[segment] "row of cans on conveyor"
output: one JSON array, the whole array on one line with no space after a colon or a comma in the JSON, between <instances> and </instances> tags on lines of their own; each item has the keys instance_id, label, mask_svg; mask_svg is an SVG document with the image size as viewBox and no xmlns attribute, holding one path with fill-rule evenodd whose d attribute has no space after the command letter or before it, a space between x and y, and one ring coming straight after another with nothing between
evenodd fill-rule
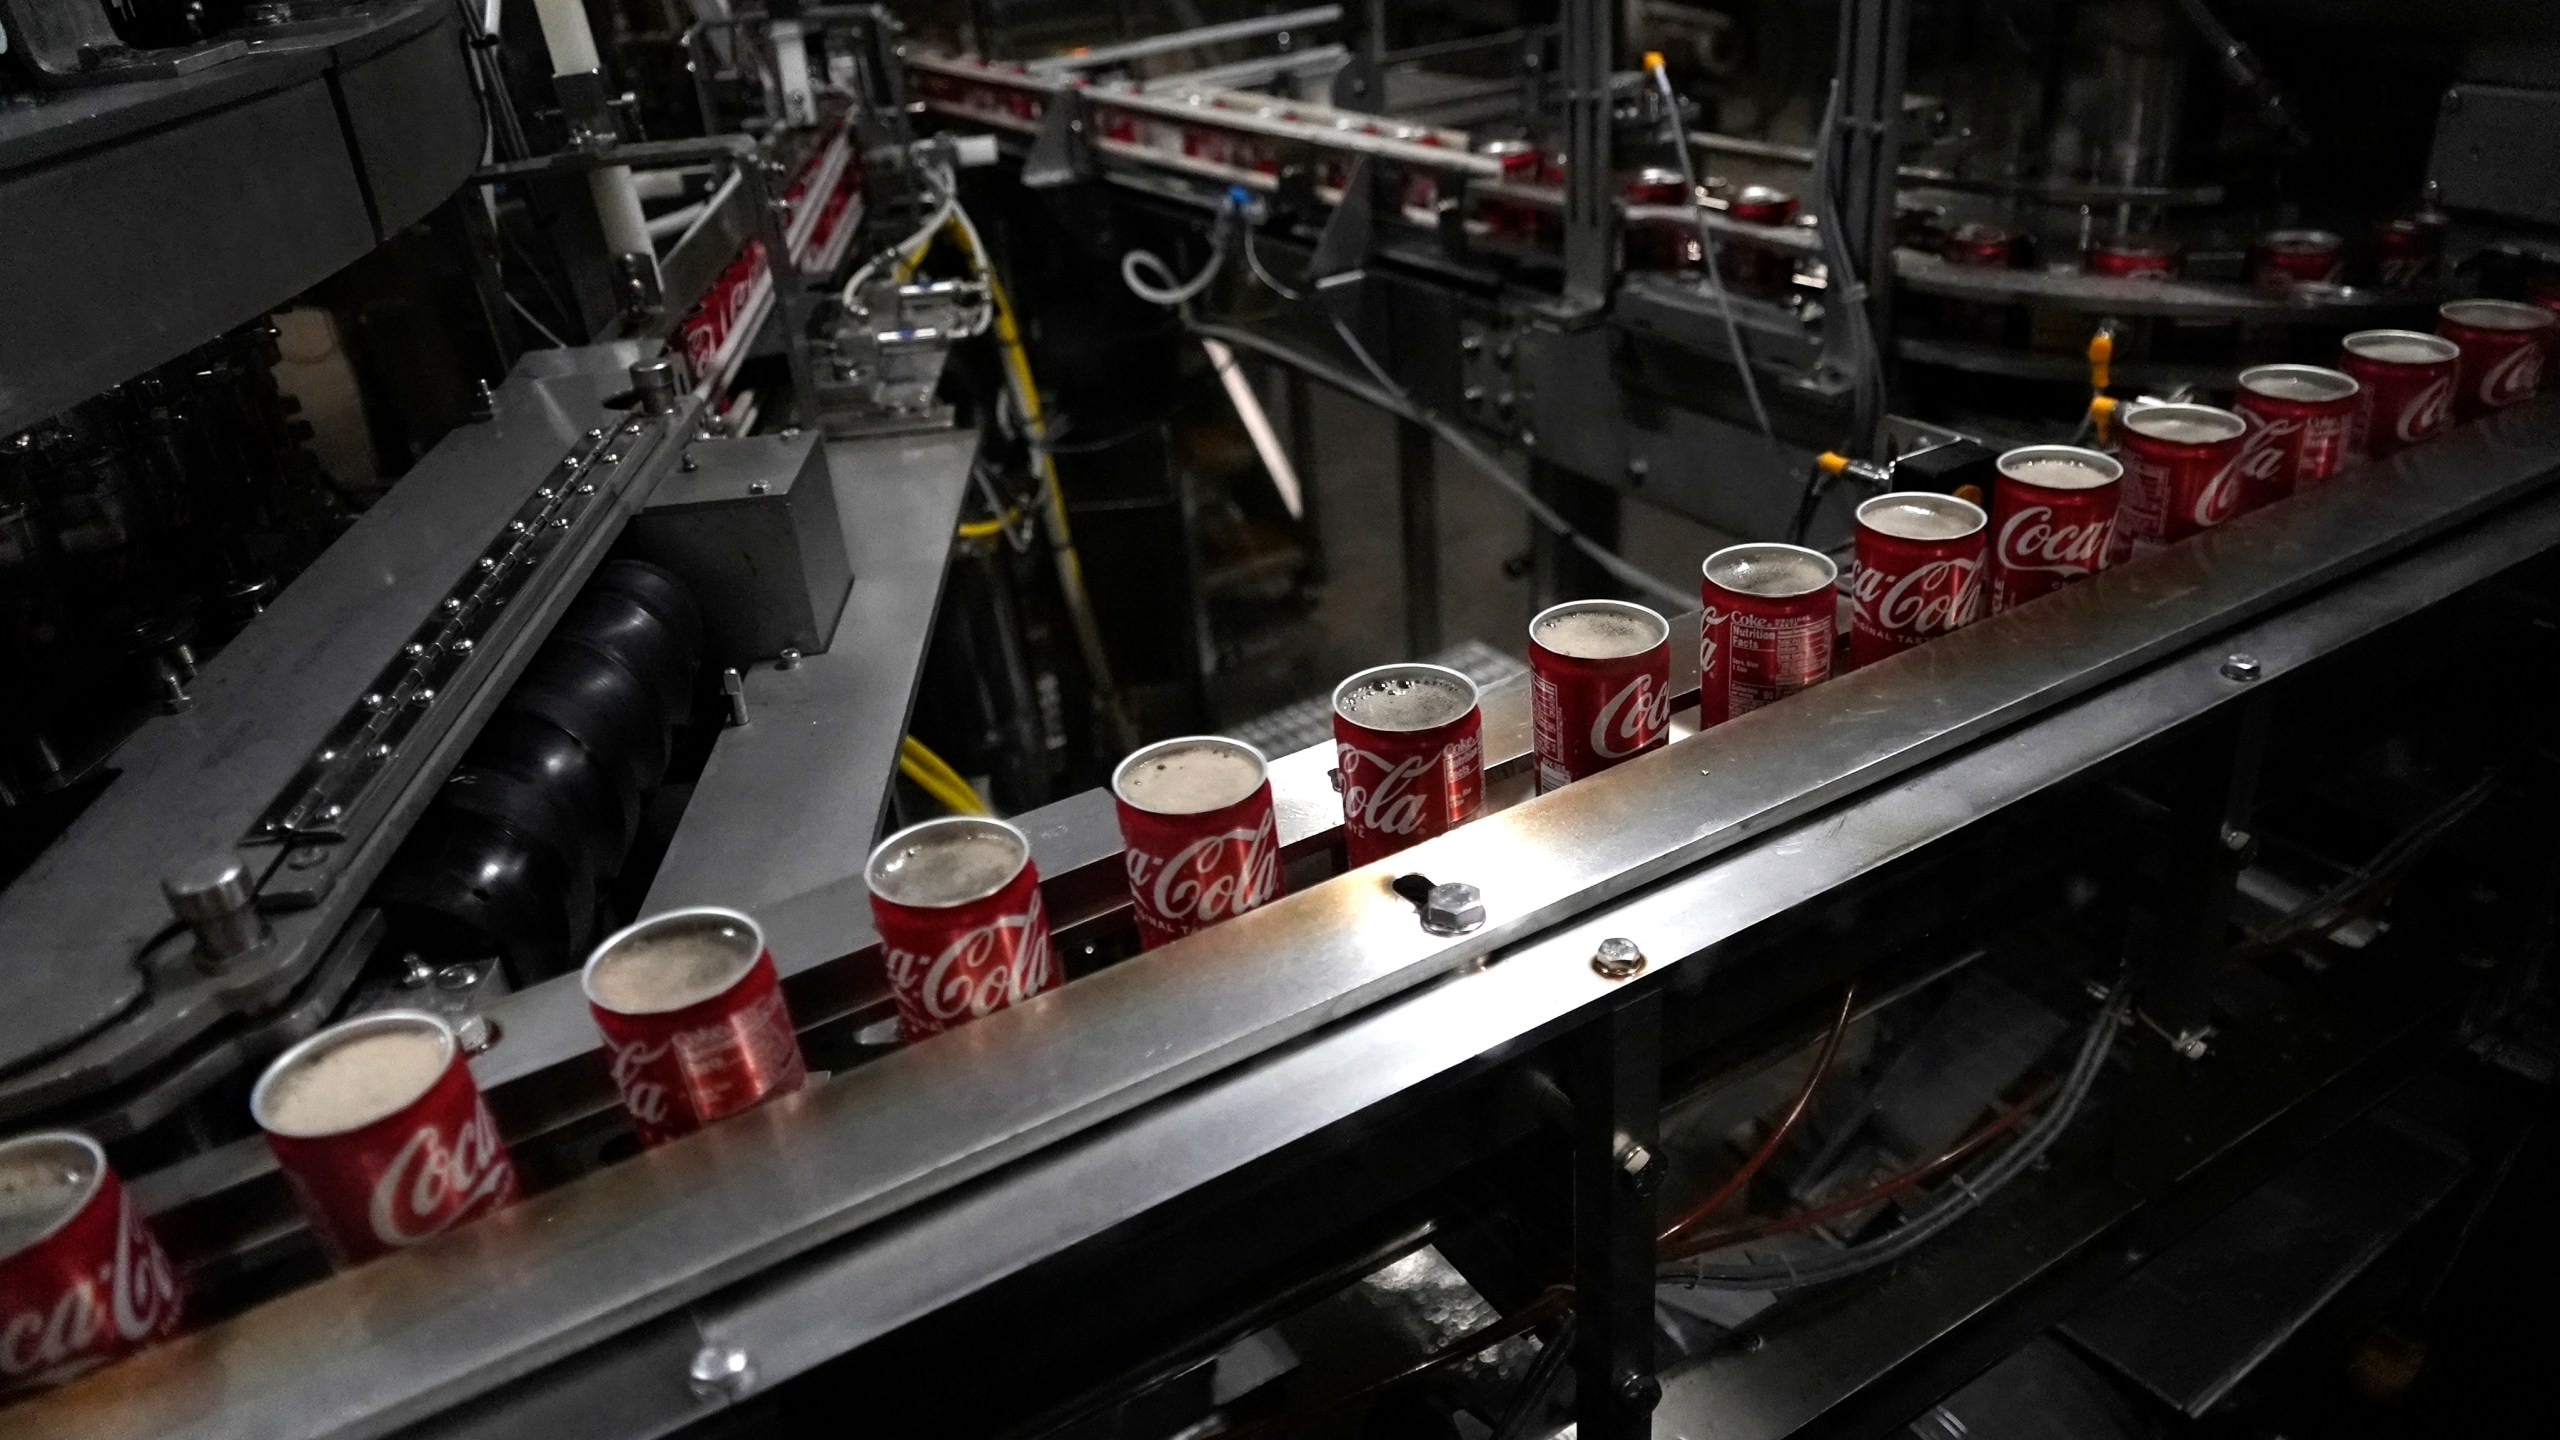
<instances>
[{"instance_id":1,"label":"row of cans on conveyor","mask_svg":"<svg viewBox=\"0 0 2560 1440\"><path fill-rule=\"evenodd\" d=\"M2282 364L2242 372L2235 406L2139 405L2122 415L2117 455L2066 445L2026 446L2000 456L1989 508L1938 491L1893 491L1860 504L1848 584L1825 553L1782 543L1730 546L1702 562L1701 726L1712 726L1829 678L1840 609L1847 609L1847 663L1864 666L2091 574L2147 545L2169 543L2329 478L2350 453L2387 455L2536 393L2555 322L2549 311L2495 300L2447 304L2439 334L2379 330L2348 336L2337 368ZM342 1269L436 1236L515 1201L520 1181L454 1030L436 1015L394 1009L342 1021L283 1052L253 1086L248 1104L323 1252ZM755 920L731 909L694 908L643 919L596 946L581 977L623 1107L643 1144L657 1145L805 1086L808 1074L774 964ZM186 1307L177 1272L93 1139L59 1130L0 1142L0 1394L61 1382L177 1332ZM901 830L875 849L864 868L886 973L906 1038L922 1040L1062 984L1027 836L1002 820L954 816ZM1124 759L1112 780L1139 938L1150 949L1270 902L1284 890L1267 757L1241 740L1195 735L1151 744ZM1475 818L1485 801L1478 687L1448 667L1398 663L1349 676L1333 692L1336 769L1350 863L1369 864ZM1668 742L1671 626L1647 606L1595 598L1551 607L1529 626L1536 781L1542 792L1591 776Z\"/></svg>"}]
</instances>

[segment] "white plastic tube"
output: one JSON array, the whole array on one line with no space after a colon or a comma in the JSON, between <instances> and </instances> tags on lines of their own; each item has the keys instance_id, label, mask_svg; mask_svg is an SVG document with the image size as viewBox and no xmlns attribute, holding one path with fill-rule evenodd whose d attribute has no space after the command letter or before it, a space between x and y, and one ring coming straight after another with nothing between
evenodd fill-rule
<instances>
[{"instance_id":1,"label":"white plastic tube","mask_svg":"<svg viewBox=\"0 0 2560 1440\"><path fill-rule=\"evenodd\" d=\"M589 172L588 183L609 254L643 256L655 274L655 251L629 166L612 166ZM555 77L601 71L601 62L583 0L534 0Z\"/></svg>"},{"instance_id":2,"label":"white plastic tube","mask_svg":"<svg viewBox=\"0 0 2560 1440\"><path fill-rule=\"evenodd\" d=\"M583 0L534 0L555 76L601 70L601 63Z\"/></svg>"}]
</instances>

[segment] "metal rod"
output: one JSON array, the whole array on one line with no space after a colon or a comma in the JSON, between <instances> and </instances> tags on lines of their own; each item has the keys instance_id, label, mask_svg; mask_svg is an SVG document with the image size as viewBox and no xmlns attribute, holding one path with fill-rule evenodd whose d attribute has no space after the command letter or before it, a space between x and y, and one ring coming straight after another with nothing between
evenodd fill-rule
<instances>
[{"instance_id":1,"label":"metal rod","mask_svg":"<svg viewBox=\"0 0 2560 1440\"><path fill-rule=\"evenodd\" d=\"M1439 651L1442 633L1440 597L1438 499L1434 434L1430 429L1414 420L1397 418L1397 472L1405 594L1407 653L1417 659Z\"/></svg>"},{"instance_id":2,"label":"metal rod","mask_svg":"<svg viewBox=\"0 0 2560 1440\"><path fill-rule=\"evenodd\" d=\"M1342 6L1331 4L1266 16L1254 17L1163 34L1034 61L1026 67L1038 75L1061 75L1099 68L1156 55L1255 38L1280 32L1332 23L1342 17Z\"/></svg>"}]
</instances>

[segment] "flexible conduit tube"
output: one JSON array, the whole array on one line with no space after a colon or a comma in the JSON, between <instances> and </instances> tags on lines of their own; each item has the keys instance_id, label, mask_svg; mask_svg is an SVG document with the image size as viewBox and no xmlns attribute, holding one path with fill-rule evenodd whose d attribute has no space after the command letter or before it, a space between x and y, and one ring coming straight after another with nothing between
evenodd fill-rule
<instances>
[{"instance_id":1,"label":"flexible conduit tube","mask_svg":"<svg viewBox=\"0 0 2560 1440\"><path fill-rule=\"evenodd\" d=\"M654 279L656 272L655 250L629 166L606 166L588 173L588 186L610 254L642 256ZM582 0L534 0L555 77L598 72L602 66Z\"/></svg>"}]
</instances>

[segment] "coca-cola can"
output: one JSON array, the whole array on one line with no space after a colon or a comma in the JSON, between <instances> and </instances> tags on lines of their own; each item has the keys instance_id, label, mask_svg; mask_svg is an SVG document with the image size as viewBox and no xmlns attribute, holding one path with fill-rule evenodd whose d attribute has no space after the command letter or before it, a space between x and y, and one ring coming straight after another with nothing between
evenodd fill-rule
<instances>
[{"instance_id":1,"label":"coca-cola can","mask_svg":"<svg viewBox=\"0 0 2560 1440\"><path fill-rule=\"evenodd\" d=\"M2100 239L2085 253L2083 265L2086 274L2118 278L2169 278L2175 276L2180 268L2182 249L2175 241L2157 237L2114 236Z\"/></svg>"},{"instance_id":2,"label":"coca-cola can","mask_svg":"<svg viewBox=\"0 0 2560 1440\"><path fill-rule=\"evenodd\" d=\"M1483 803L1481 715L1476 684L1464 674L1443 666L1409 663L1375 667L1349 676L1336 687L1332 699L1338 787L1342 798L1349 864L1364 865L1441 834L1474 817Z\"/></svg>"},{"instance_id":3,"label":"coca-cola can","mask_svg":"<svg viewBox=\"0 0 2560 1440\"><path fill-rule=\"evenodd\" d=\"M1667 741L1670 703L1669 622L1645 606L1613 600L1582 600L1555 605L1537 615L1529 625L1533 727L1537 782L1542 793L1607 769Z\"/></svg>"},{"instance_id":4,"label":"coca-cola can","mask_svg":"<svg viewBox=\"0 0 2560 1440\"><path fill-rule=\"evenodd\" d=\"M455 1035L442 1019L424 1012L393 1010L363 1015L323 1030L285 1051L264 1073L251 1091L250 1109L325 1255L340 1269L423 1241L511 1204L519 1192L516 1172Z\"/></svg>"},{"instance_id":5,"label":"coca-cola can","mask_svg":"<svg viewBox=\"0 0 2560 1440\"><path fill-rule=\"evenodd\" d=\"M2240 462L2240 510L2244 513L2328 480L2343 463L2350 441L2361 388L2355 378L2341 371L2310 365L2270 364L2242 370L2233 408L2249 425Z\"/></svg>"},{"instance_id":6,"label":"coca-cola can","mask_svg":"<svg viewBox=\"0 0 2560 1440\"><path fill-rule=\"evenodd\" d=\"M885 966L907 1040L921 1040L1050 990L1062 982L1027 837L1010 823L979 817L947 817L908 827L885 840L871 853L865 871Z\"/></svg>"},{"instance_id":7,"label":"coca-cola can","mask_svg":"<svg viewBox=\"0 0 2560 1440\"><path fill-rule=\"evenodd\" d=\"M1801 546L1757 541L1716 551L1702 563L1700 649L1700 727L1712 727L1828 679L1831 673L1837 636L1837 565L1825 554Z\"/></svg>"},{"instance_id":8,"label":"coca-cola can","mask_svg":"<svg viewBox=\"0 0 2560 1440\"><path fill-rule=\"evenodd\" d=\"M2104 565L2121 498L2123 467L2116 459L2096 451L2067 445L2038 445L2009 450L1998 457L1992 507L1989 604L1995 614L2099 571Z\"/></svg>"},{"instance_id":9,"label":"coca-cola can","mask_svg":"<svg viewBox=\"0 0 2560 1440\"><path fill-rule=\"evenodd\" d=\"M1797 260L1792 250L1753 239L1739 237L1723 242L1720 279L1739 292L1768 296L1782 295L1792 286ZM1732 196L1726 209L1730 219L1744 223L1776 227L1792 225L1800 208L1796 196L1772 187L1751 184Z\"/></svg>"},{"instance_id":10,"label":"coca-cola can","mask_svg":"<svg viewBox=\"0 0 2560 1440\"><path fill-rule=\"evenodd\" d=\"M654 1146L805 1084L806 1068L772 959L756 922L735 910L701 906L650 916L608 937L594 949L580 976L591 1013L604 1038L617 1091L642 1143Z\"/></svg>"},{"instance_id":11,"label":"coca-cola can","mask_svg":"<svg viewBox=\"0 0 2560 1440\"><path fill-rule=\"evenodd\" d=\"M1987 516L1980 506L1951 495L1923 490L1878 495L1857 506L1849 645L1852 666L1863 667L1974 621L1983 609Z\"/></svg>"},{"instance_id":12,"label":"coca-cola can","mask_svg":"<svg viewBox=\"0 0 2560 1440\"><path fill-rule=\"evenodd\" d=\"M2471 299L2448 302L2439 307L2439 334L2455 343L2459 350L2453 408L2455 419L2474 419L2529 399L2539 391L2545 361L2558 315L2540 306L2498 299Z\"/></svg>"},{"instance_id":13,"label":"coca-cola can","mask_svg":"<svg viewBox=\"0 0 2560 1440\"><path fill-rule=\"evenodd\" d=\"M164 1339L180 1329L185 1309L182 1286L165 1252L96 1141L74 1132L45 1132L0 1142L0 1397L56 1385Z\"/></svg>"},{"instance_id":14,"label":"coca-cola can","mask_svg":"<svg viewBox=\"0 0 2560 1440\"><path fill-rule=\"evenodd\" d=\"M2375 231L2376 279L2382 287L2397 289L2413 288L2434 273L2442 247L2442 225L2419 217L2399 217L2379 223Z\"/></svg>"},{"instance_id":15,"label":"coca-cola can","mask_svg":"<svg viewBox=\"0 0 2560 1440\"><path fill-rule=\"evenodd\" d=\"M2109 551L2110 564L2128 557L2136 546L2174 543L2238 514L2239 488L2238 463L2248 422L2229 410L2199 404L2154 404L2127 408L2119 420L2119 453L2124 466L2124 494Z\"/></svg>"},{"instance_id":16,"label":"coca-cola can","mask_svg":"<svg viewBox=\"0 0 2560 1440\"><path fill-rule=\"evenodd\" d=\"M2381 329L2353 332L2344 338L2338 368L2359 383L2350 440L2350 451L2379 459L2431 439L2450 423L2460 352L2456 343L2444 337L2407 330Z\"/></svg>"},{"instance_id":17,"label":"coca-cola can","mask_svg":"<svg viewBox=\"0 0 2560 1440\"><path fill-rule=\"evenodd\" d=\"M2335 283L2344 272L2344 241L2332 232L2308 229L2289 229L2270 232L2260 238L2251 257L2251 277L2262 289L2287 290L2301 283Z\"/></svg>"},{"instance_id":18,"label":"coca-cola can","mask_svg":"<svg viewBox=\"0 0 2560 1440\"><path fill-rule=\"evenodd\" d=\"M1157 742L1133 752L1115 769L1112 784L1133 907L1143 945L1150 949L1267 903L1283 894L1275 811L1266 758L1255 746L1224 737L1192 736Z\"/></svg>"}]
</instances>

